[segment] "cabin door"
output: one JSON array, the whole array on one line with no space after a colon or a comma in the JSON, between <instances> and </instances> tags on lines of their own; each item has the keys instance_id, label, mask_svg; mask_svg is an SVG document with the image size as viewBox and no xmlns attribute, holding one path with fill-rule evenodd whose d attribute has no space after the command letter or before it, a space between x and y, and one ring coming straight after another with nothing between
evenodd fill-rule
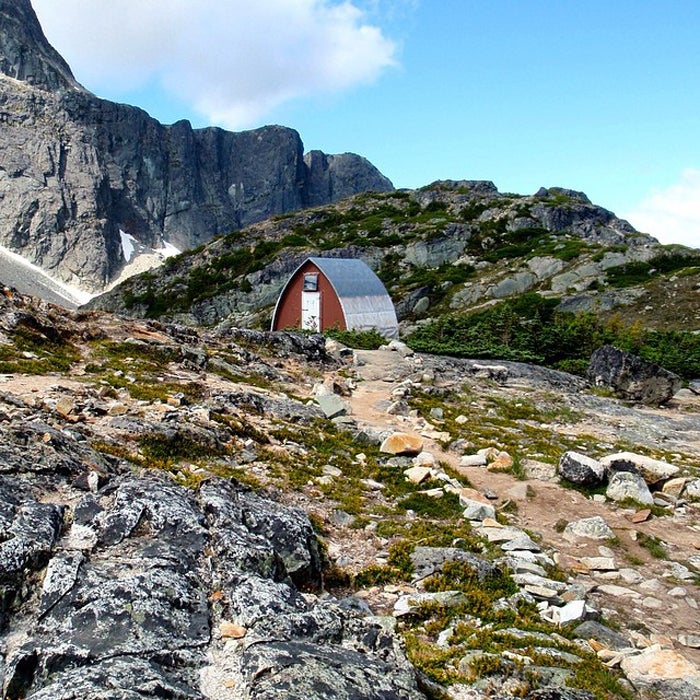
<instances>
[{"instance_id":1,"label":"cabin door","mask_svg":"<svg viewBox=\"0 0 700 700\"><path fill-rule=\"evenodd\" d=\"M321 328L320 292L302 292L301 313L301 329L308 330L316 332L320 332Z\"/></svg>"}]
</instances>

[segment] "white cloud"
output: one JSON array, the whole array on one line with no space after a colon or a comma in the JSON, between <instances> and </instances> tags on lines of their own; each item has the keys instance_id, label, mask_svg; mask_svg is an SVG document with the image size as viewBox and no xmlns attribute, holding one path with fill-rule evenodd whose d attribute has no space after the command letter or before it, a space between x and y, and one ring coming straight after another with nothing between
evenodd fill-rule
<instances>
[{"instance_id":1,"label":"white cloud","mask_svg":"<svg viewBox=\"0 0 700 700\"><path fill-rule=\"evenodd\" d=\"M622 216L639 230L651 234L664 243L678 243L700 249L700 169L688 168L683 171L678 182L664 189L655 189L630 212Z\"/></svg>"},{"instance_id":2,"label":"white cloud","mask_svg":"<svg viewBox=\"0 0 700 700\"><path fill-rule=\"evenodd\" d=\"M93 91L104 96L157 84L213 122L234 129L255 125L271 109L291 99L342 90L373 81L396 60L397 45L367 19L356 0L197 0L112 0L103 3L92 0L32 0L47 38L69 63L77 79Z\"/></svg>"}]
</instances>

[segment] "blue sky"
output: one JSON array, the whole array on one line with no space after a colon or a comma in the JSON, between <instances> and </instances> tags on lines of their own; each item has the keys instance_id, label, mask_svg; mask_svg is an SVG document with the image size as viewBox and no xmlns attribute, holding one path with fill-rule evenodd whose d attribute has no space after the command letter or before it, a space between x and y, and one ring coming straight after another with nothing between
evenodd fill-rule
<instances>
[{"instance_id":1,"label":"blue sky","mask_svg":"<svg viewBox=\"0 0 700 700\"><path fill-rule=\"evenodd\" d=\"M307 148L334 153L352 151L367 157L399 187L418 187L439 179L490 179L504 192L532 193L542 186L560 186L585 191L591 199L664 241L700 247L700 1L602 0L262 0L256 4L241 0L112 0L109 4L72 0L33 0L47 37L69 62L78 80L101 97L136 104L167 124L186 117L196 126L218 125L239 130L275 123L297 128Z\"/></svg>"}]
</instances>

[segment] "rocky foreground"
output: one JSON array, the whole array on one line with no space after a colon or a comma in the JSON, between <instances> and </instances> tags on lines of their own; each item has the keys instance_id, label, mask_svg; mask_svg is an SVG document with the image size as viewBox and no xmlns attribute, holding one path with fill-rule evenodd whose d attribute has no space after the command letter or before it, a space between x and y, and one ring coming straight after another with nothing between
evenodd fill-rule
<instances>
[{"instance_id":1,"label":"rocky foreground","mask_svg":"<svg viewBox=\"0 0 700 700\"><path fill-rule=\"evenodd\" d=\"M700 696L698 612L700 561L700 400L685 388L663 409L635 406L591 389L578 377L513 363L486 364L415 355L399 344L385 350L354 352L315 336L257 333L222 326L212 332L120 319L103 313L67 311L6 292L0 304L0 679L7 698L346 698L375 700L433 698L691 698Z\"/></svg>"}]
</instances>

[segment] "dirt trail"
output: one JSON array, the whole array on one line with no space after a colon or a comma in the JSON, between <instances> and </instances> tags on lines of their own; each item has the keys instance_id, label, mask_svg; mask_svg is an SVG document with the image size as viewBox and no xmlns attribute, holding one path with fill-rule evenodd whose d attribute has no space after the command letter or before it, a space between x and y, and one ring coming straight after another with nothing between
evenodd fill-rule
<instances>
[{"instance_id":1,"label":"dirt trail","mask_svg":"<svg viewBox=\"0 0 700 700\"><path fill-rule=\"evenodd\" d=\"M494 502L497 508L509 500L514 500L518 509L509 517L512 524L539 534L546 549L574 557L600 556L600 544L613 547L618 568L636 568L647 582L655 579L661 583L648 589L620 582L613 576L578 575L592 584L609 582L639 590L641 597L631 600L623 597L605 598L598 601L629 619L642 621L649 631L675 640L679 634L698 634L700 630L700 593L697 583L675 580L669 574L670 561L685 563L689 557L700 554L700 527L697 514L655 517L637 525L630 520L636 510L594 500L576 491L561 487L556 480L527 479L528 495L517 494L524 483L508 473L494 473L482 467L461 467L461 471L472 486L482 492L488 489L499 496ZM360 423L381 430L396 430L426 435L418 417L389 415L386 408L396 397L391 394L407 378L419 379L422 369L419 359L401 357L397 352L379 351L358 351L361 364L357 367L358 383L349 400L354 418ZM587 540L569 542L560 533L562 523L596 515L602 516L618 538L613 543ZM658 536L668 544L668 560L656 559L636 541L639 533ZM445 449L434 440L424 436L424 449L455 468L459 465L460 455ZM681 646L683 654L700 664L700 651ZM661 599L663 607L657 610L648 608L650 595ZM668 592L679 587L686 588L686 596L669 597ZM605 426L601 424L601 439L605 438ZM437 374L434 383L440 385L441 379ZM693 401L697 410L698 398ZM668 409L662 414L668 418Z\"/></svg>"}]
</instances>

